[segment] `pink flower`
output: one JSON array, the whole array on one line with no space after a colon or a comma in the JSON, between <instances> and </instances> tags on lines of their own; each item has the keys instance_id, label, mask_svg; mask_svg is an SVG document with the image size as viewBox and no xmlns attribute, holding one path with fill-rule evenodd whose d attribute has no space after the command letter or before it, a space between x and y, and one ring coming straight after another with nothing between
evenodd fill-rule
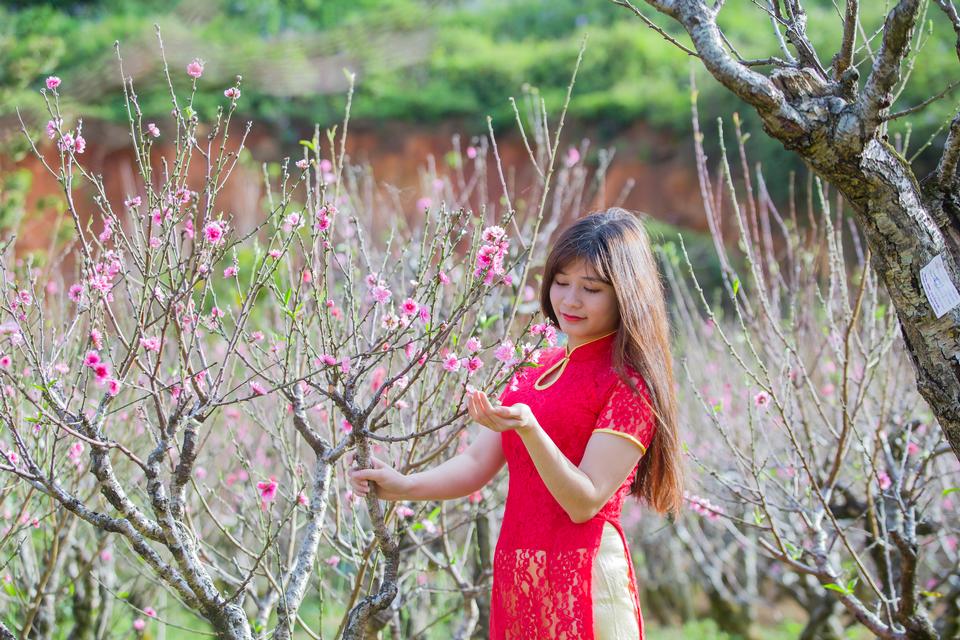
<instances>
[{"instance_id":1,"label":"pink flower","mask_svg":"<svg viewBox=\"0 0 960 640\"><path fill-rule=\"evenodd\" d=\"M302 506L304 506L308 505L308 499L306 495L302 492L300 492L297 496L297 503Z\"/></svg>"},{"instance_id":2,"label":"pink flower","mask_svg":"<svg viewBox=\"0 0 960 640\"><path fill-rule=\"evenodd\" d=\"M297 167L302 170L306 170L309 165L309 164L308 160L304 159L300 159L295 163L296 167Z\"/></svg>"},{"instance_id":3,"label":"pink flower","mask_svg":"<svg viewBox=\"0 0 960 640\"><path fill-rule=\"evenodd\" d=\"M250 384L251 391L256 395L260 396L264 395L268 392L265 387L256 381L252 381Z\"/></svg>"},{"instance_id":4,"label":"pink flower","mask_svg":"<svg viewBox=\"0 0 960 640\"><path fill-rule=\"evenodd\" d=\"M341 558L337 555L332 555L324 561L328 566L335 567L339 564Z\"/></svg>"},{"instance_id":5,"label":"pink flower","mask_svg":"<svg viewBox=\"0 0 960 640\"><path fill-rule=\"evenodd\" d=\"M4 355L0 357L0 368L10 368L12 361L10 355Z\"/></svg>"},{"instance_id":6,"label":"pink flower","mask_svg":"<svg viewBox=\"0 0 960 640\"><path fill-rule=\"evenodd\" d=\"M146 607L143 609L143 613L149 617L154 618L156 618L157 614L155 610L151 607Z\"/></svg>"},{"instance_id":7,"label":"pink flower","mask_svg":"<svg viewBox=\"0 0 960 640\"><path fill-rule=\"evenodd\" d=\"M325 364L329 366L337 365L338 361L336 357L330 354L324 354L320 355L319 359Z\"/></svg>"},{"instance_id":8,"label":"pink flower","mask_svg":"<svg viewBox=\"0 0 960 640\"><path fill-rule=\"evenodd\" d=\"M223 275L226 278L234 277L238 274L238 270L237 266L233 265L228 267L224 270Z\"/></svg>"},{"instance_id":9,"label":"pink flower","mask_svg":"<svg viewBox=\"0 0 960 640\"><path fill-rule=\"evenodd\" d=\"M83 290L83 286L80 284L74 284L70 286L68 292L68 296L70 300L78 304L81 300Z\"/></svg>"},{"instance_id":10,"label":"pink flower","mask_svg":"<svg viewBox=\"0 0 960 640\"><path fill-rule=\"evenodd\" d=\"M120 388L120 383L118 380L110 378L107 383L108 385L108 394L111 396L115 396L119 394Z\"/></svg>"},{"instance_id":11,"label":"pink flower","mask_svg":"<svg viewBox=\"0 0 960 640\"><path fill-rule=\"evenodd\" d=\"M271 476L269 481L257 482L257 488L260 494L262 502L264 503L272 502L276 497L278 488L278 484L276 481L275 476Z\"/></svg>"},{"instance_id":12,"label":"pink flower","mask_svg":"<svg viewBox=\"0 0 960 640\"><path fill-rule=\"evenodd\" d=\"M137 631L143 631L146 626L146 622L142 619L138 618L133 621L133 629Z\"/></svg>"},{"instance_id":13,"label":"pink flower","mask_svg":"<svg viewBox=\"0 0 960 640\"><path fill-rule=\"evenodd\" d=\"M477 156L477 150L476 148L472 146L468 146L466 150L466 154L469 159L475 159Z\"/></svg>"},{"instance_id":14,"label":"pink flower","mask_svg":"<svg viewBox=\"0 0 960 640\"><path fill-rule=\"evenodd\" d=\"M69 447L68 454L68 458L76 464L80 464L80 458L84 450L84 446L82 442L75 442Z\"/></svg>"},{"instance_id":15,"label":"pink flower","mask_svg":"<svg viewBox=\"0 0 960 640\"><path fill-rule=\"evenodd\" d=\"M133 196L126 199L124 203L127 208L132 208L140 206L142 201L140 196Z\"/></svg>"},{"instance_id":16,"label":"pink flower","mask_svg":"<svg viewBox=\"0 0 960 640\"><path fill-rule=\"evenodd\" d=\"M232 100L240 99L241 92L238 88L234 87L230 87L224 91L224 96Z\"/></svg>"},{"instance_id":17,"label":"pink flower","mask_svg":"<svg viewBox=\"0 0 960 640\"><path fill-rule=\"evenodd\" d=\"M419 309L419 305L411 298L407 297L404 301L401 306L401 313L406 316L411 316L417 313Z\"/></svg>"},{"instance_id":18,"label":"pink flower","mask_svg":"<svg viewBox=\"0 0 960 640\"><path fill-rule=\"evenodd\" d=\"M481 341L475 336L468 339L466 343L466 349L471 353L475 353L479 351L481 347Z\"/></svg>"},{"instance_id":19,"label":"pink flower","mask_svg":"<svg viewBox=\"0 0 960 640\"><path fill-rule=\"evenodd\" d=\"M887 490L891 486L892 482L889 476L886 472L882 471L878 473L878 483L881 490Z\"/></svg>"},{"instance_id":20,"label":"pink flower","mask_svg":"<svg viewBox=\"0 0 960 640\"><path fill-rule=\"evenodd\" d=\"M468 359L465 365L469 375L475 372L481 368L483 364L482 360L478 356L474 356Z\"/></svg>"},{"instance_id":21,"label":"pink flower","mask_svg":"<svg viewBox=\"0 0 960 640\"><path fill-rule=\"evenodd\" d=\"M349 373L350 369L350 357L343 357L340 362L340 366L341 372L345 375Z\"/></svg>"},{"instance_id":22,"label":"pink flower","mask_svg":"<svg viewBox=\"0 0 960 640\"><path fill-rule=\"evenodd\" d=\"M418 316L422 323L427 323L430 318L430 313L429 309L425 306L421 306L418 313Z\"/></svg>"},{"instance_id":23,"label":"pink flower","mask_svg":"<svg viewBox=\"0 0 960 640\"><path fill-rule=\"evenodd\" d=\"M213 221L208 223L204 228L204 235L207 241L215 245L219 244L222 241L224 234L223 228L219 222Z\"/></svg>"},{"instance_id":24,"label":"pink flower","mask_svg":"<svg viewBox=\"0 0 960 640\"><path fill-rule=\"evenodd\" d=\"M498 243L505 238L506 234L505 230L502 227L493 225L495 226L490 226L484 229L482 233L482 240L486 243Z\"/></svg>"},{"instance_id":25,"label":"pink flower","mask_svg":"<svg viewBox=\"0 0 960 640\"><path fill-rule=\"evenodd\" d=\"M401 505L396 508L395 512L398 518L407 518L411 517L416 513L413 509L405 505Z\"/></svg>"},{"instance_id":26,"label":"pink flower","mask_svg":"<svg viewBox=\"0 0 960 640\"><path fill-rule=\"evenodd\" d=\"M155 138L160 137L160 131L156 124L151 122L152 123L148 123L147 128L148 134Z\"/></svg>"},{"instance_id":27,"label":"pink flower","mask_svg":"<svg viewBox=\"0 0 960 640\"><path fill-rule=\"evenodd\" d=\"M907 446L907 451L908 455L915 455L920 452L920 448L917 444L913 442L909 442Z\"/></svg>"},{"instance_id":28,"label":"pink flower","mask_svg":"<svg viewBox=\"0 0 960 640\"><path fill-rule=\"evenodd\" d=\"M353 429L352 424L345 418L341 420L341 431L344 433L351 433Z\"/></svg>"},{"instance_id":29,"label":"pink flower","mask_svg":"<svg viewBox=\"0 0 960 640\"><path fill-rule=\"evenodd\" d=\"M451 281L447 274L445 272L441 271L439 272L438 273L438 278L441 283L441 284L445 285L450 283Z\"/></svg>"},{"instance_id":30,"label":"pink flower","mask_svg":"<svg viewBox=\"0 0 960 640\"><path fill-rule=\"evenodd\" d=\"M58 148L62 151L67 151L73 149L75 145L75 141L73 135L69 132L63 134L58 144Z\"/></svg>"},{"instance_id":31,"label":"pink flower","mask_svg":"<svg viewBox=\"0 0 960 640\"><path fill-rule=\"evenodd\" d=\"M273 249L268 252L268 256L273 259L278 259L282 256L282 251L278 249Z\"/></svg>"},{"instance_id":32,"label":"pink flower","mask_svg":"<svg viewBox=\"0 0 960 640\"><path fill-rule=\"evenodd\" d=\"M265 336L262 331L255 331L250 334L250 340L257 342L264 340Z\"/></svg>"},{"instance_id":33,"label":"pink flower","mask_svg":"<svg viewBox=\"0 0 960 640\"><path fill-rule=\"evenodd\" d=\"M754 399L754 403L756 407L760 409L764 409L768 407L770 403L770 397L766 392L762 391L755 395Z\"/></svg>"},{"instance_id":34,"label":"pink flower","mask_svg":"<svg viewBox=\"0 0 960 640\"><path fill-rule=\"evenodd\" d=\"M56 76L48 76L45 82L47 89L51 90L55 90L59 87L61 83L61 79Z\"/></svg>"},{"instance_id":35,"label":"pink flower","mask_svg":"<svg viewBox=\"0 0 960 640\"><path fill-rule=\"evenodd\" d=\"M46 131L48 138L52 140L56 137L58 129L62 127L63 123L62 119L57 118L49 120L46 126Z\"/></svg>"},{"instance_id":36,"label":"pink flower","mask_svg":"<svg viewBox=\"0 0 960 640\"><path fill-rule=\"evenodd\" d=\"M515 361L515 348L512 342L506 341L495 349L494 356L497 360L505 363L509 365Z\"/></svg>"},{"instance_id":37,"label":"pink flower","mask_svg":"<svg viewBox=\"0 0 960 640\"><path fill-rule=\"evenodd\" d=\"M459 359L456 354L450 353L444 358L443 363L443 367L446 371L451 372L455 372L460 369L461 363Z\"/></svg>"},{"instance_id":38,"label":"pink flower","mask_svg":"<svg viewBox=\"0 0 960 640\"><path fill-rule=\"evenodd\" d=\"M82 135L78 134L75 139L74 144L74 150L76 154L83 154L86 146L86 142Z\"/></svg>"},{"instance_id":39,"label":"pink flower","mask_svg":"<svg viewBox=\"0 0 960 640\"><path fill-rule=\"evenodd\" d=\"M427 197L422 197L417 200L415 206L418 211L422 211L430 208L432 204L431 198Z\"/></svg>"},{"instance_id":40,"label":"pink flower","mask_svg":"<svg viewBox=\"0 0 960 640\"><path fill-rule=\"evenodd\" d=\"M194 58L186 67L187 74L191 77L196 79L201 77L204 69L204 62L197 58Z\"/></svg>"},{"instance_id":41,"label":"pink flower","mask_svg":"<svg viewBox=\"0 0 960 640\"><path fill-rule=\"evenodd\" d=\"M90 333L90 337L91 341L97 349L102 349L103 345L103 337L101 332L97 329L91 329Z\"/></svg>"},{"instance_id":42,"label":"pink flower","mask_svg":"<svg viewBox=\"0 0 960 640\"><path fill-rule=\"evenodd\" d=\"M90 350L92 351L88 351L84 359L85 366L92 367L100 363L101 361L99 355L96 351Z\"/></svg>"},{"instance_id":43,"label":"pink flower","mask_svg":"<svg viewBox=\"0 0 960 640\"><path fill-rule=\"evenodd\" d=\"M147 351L159 352L161 345L161 341L159 337L146 337L148 338L143 338L142 343L144 347Z\"/></svg>"},{"instance_id":44,"label":"pink flower","mask_svg":"<svg viewBox=\"0 0 960 640\"><path fill-rule=\"evenodd\" d=\"M386 304L390 299L392 295L391 291L385 287L378 284L371 289L371 294L376 302L380 304Z\"/></svg>"},{"instance_id":45,"label":"pink flower","mask_svg":"<svg viewBox=\"0 0 960 640\"><path fill-rule=\"evenodd\" d=\"M569 168L574 166L579 162L581 157L579 151L574 147L570 147L564 160L565 165Z\"/></svg>"}]
</instances>

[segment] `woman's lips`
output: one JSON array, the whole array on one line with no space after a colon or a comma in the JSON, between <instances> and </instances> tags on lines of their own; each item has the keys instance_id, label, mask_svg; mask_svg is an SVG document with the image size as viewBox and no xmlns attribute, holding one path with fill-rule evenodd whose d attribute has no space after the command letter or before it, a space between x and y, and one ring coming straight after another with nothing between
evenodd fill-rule
<instances>
[{"instance_id":1,"label":"woman's lips","mask_svg":"<svg viewBox=\"0 0 960 640\"><path fill-rule=\"evenodd\" d=\"M585 318L575 316L567 315L569 314L561 313L562 317L569 322L576 322L584 319Z\"/></svg>"}]
</instances>

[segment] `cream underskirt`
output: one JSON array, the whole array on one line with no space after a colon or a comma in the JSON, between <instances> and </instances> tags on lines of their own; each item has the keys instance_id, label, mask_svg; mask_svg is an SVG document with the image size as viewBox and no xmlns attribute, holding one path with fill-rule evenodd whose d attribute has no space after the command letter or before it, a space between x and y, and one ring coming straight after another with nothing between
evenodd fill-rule
<instances>
[{"instance_id":1,"label":"cream underskirt","mask_svg":"<svg viewBox=\"0 0 960 640\"><path fill-rule=\"evenodd\" d=\"M601 540L593 568L593 604L595 640L636 640L641 637L630 584L628 560L621 537L613 525L606 521L603 526Z\"/></svg>"}]
</instances>

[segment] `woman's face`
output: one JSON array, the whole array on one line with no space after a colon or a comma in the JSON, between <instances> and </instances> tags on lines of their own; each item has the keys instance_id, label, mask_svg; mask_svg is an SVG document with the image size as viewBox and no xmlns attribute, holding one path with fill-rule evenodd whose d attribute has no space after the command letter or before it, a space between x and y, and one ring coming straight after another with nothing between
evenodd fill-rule
<instances>
[{"instance_id":1,"label":"woman's face","mask_svg":"<svg viewBox=\"0 0 960 640\"><path fill-rule=\"evenodd\" d=\"M589 263L580 258L566 265L556 273L550 288L550 300L560 324L560 330L568 335L570 349L615 331L619 327L620 319L617 300L612 285L602 281Z\"/></svg>"}]
</instances>

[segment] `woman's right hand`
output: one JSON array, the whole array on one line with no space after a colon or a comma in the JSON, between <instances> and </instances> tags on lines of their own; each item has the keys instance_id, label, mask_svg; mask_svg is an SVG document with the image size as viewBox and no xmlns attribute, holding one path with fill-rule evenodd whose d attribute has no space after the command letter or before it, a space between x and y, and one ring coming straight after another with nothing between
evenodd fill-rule
<instances>
[{"instance_id":1,"label":"woman's right hand","mask_svg":"<svg viewBox=\"0 0 960 640\"><path fill-rule=\"evenodd\" d=\"M377 497L383 500L393 501L408 499L408 493L410 486L410 478L402 474L374 456L369 457L374 468L368 469L359 469L355 467L348 468L348 475L353 494L365 498L370 489L370 482L376 483Z\"/></svg>"}]
</instances>

